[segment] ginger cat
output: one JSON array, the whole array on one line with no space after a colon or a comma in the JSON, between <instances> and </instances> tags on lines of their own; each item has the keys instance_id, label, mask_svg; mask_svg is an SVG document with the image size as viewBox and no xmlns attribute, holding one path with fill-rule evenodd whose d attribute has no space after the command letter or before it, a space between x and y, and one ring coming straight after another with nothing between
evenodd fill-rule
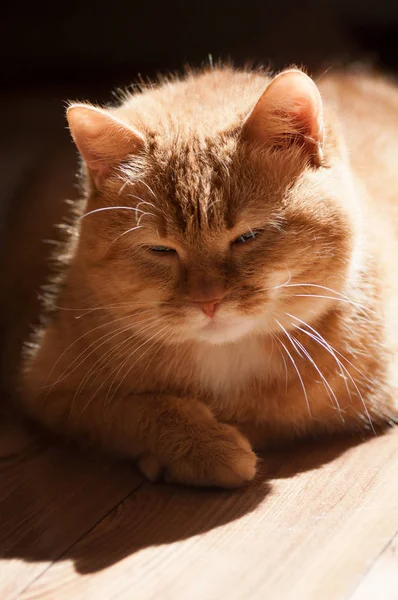
<instances>
[{"instance_id":1,"label":"ginger cat","mask_svg":"<svg viewBox=\"0 0 398 600\"><path fill-rule=\"evenodd\" d=\"M72 136L83 159L84 194L55 284L44 311L43 325L31 343L22 374L21 399L31 413L52 429L92 441L119 455L134 458L151 481L161 477L186 484L234 487L252 479L256 473L256 451L277 441L346 430L369 429L392 422L397 413L398 270L397 266L398 126L398 88L380 79L349 74L325 77L318 85L302 71L293 68L276 75L217 68L126 96L120 107L104 109L85 104L71 104L67 115Z\"/></svg>"}]
</instances>

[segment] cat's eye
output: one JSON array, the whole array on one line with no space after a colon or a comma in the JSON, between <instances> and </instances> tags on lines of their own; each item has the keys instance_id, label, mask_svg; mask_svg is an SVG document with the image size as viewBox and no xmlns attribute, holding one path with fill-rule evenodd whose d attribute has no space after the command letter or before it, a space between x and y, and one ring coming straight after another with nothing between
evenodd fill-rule
<instances>
[{"instance_id":1,"label":"cat's eye","mask_svg":"<svg viewBox=\"0 0 398 600\"><path fill-rule=\"evenodd\" d=\"M167 253L172 254L177 252L172 248L166 246L160 245L156 246L150 246L149 249L151 252L162 253Z\"/></svg>"},{"instance_id":2,"label":"cat's eye","mask_svg":"<svg viewBox=\"0 0 398 600\"><path fill-rule=\"evenodd\" d=\"M233 244L240 244L249 242L255 239L260 233L260 231L255 231L249 230L249 231L241 235L233 241Z\"/></svg>"}]
</instances>

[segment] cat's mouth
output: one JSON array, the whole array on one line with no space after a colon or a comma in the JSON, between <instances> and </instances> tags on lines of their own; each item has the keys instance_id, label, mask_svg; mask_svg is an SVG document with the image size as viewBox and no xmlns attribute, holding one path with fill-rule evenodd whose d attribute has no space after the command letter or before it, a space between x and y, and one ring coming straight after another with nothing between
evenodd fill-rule
<instances>
[{"instance_id":1,"label":"cat's mouth","mask_svg":"<svg viewBox=\"0 0 398 600\"><path fill-rule=\"evenodd\" d=\"M237 315L216 316L213 318L206 318L206 320L200 327L195 330L195 338L201 341L206 341L212 344L221 344L235 341L253 332L259 325L258 320L252 317L248 317Z\"/></svg>"},{"instance_id":2,"label":"cat's mouth","mask_svg":"<svg viewBox=\"0 0 398 600\"><path fill-rule=\"evenodd\" d=\"M219 319L208 319L208 322L206 323L202 329L205 332L220 332L225 331L231 328L232 323L228 323Z\"/></svg>"}]
</instances>

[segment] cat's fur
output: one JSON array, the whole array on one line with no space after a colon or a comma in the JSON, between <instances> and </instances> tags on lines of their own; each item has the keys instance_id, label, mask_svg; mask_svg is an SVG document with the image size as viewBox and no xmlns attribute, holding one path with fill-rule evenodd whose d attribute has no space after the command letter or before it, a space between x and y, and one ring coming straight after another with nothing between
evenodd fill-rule
<instances>
[{"instance_id":1,"label":"cat's fur","mask_svg":"<svg viewBox=\"0 0 398 600\"><path fill-rule=\"evenodd\" d=\"M84 160L85 216L77 221L68 249L69 266L48 302L52 310L33 343L23 371L22 400L35 416L56 430L86 438L122 456L135 458L151 480L161 475L187 484L233 486L254 478L256 461L254 452L277 440L349 429L368 429L393 421L397 407L397 272L396 199L398 192L398 89L379 79L353 75L326 76L319 84L323 102L313 82L303 73L292 69L273 79L267 74L220 68L169 82L125 98L121 106L104 111L82 104L69 108L70 129ZM248 231L261 231L256 238L244 243L232 242ZM177 253L153 252L152 246L171 246Z\"/></svg>"}]
</instances>

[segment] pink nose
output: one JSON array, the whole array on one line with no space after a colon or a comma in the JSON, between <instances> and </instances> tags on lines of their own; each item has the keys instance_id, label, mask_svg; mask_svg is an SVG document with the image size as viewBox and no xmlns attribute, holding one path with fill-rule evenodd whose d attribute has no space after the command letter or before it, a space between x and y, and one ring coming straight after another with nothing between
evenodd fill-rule
<instances>
[{"instance_id":1,"label":"pink nose","mask_svg":"<svg viewBox=\"0 0 398 600\"><path fill-rule=\"evenodd\" d=\"M211 318L213 318L218 307L220 303L217 301L208 301L204 302L195 302L196 305L202 310L205 315Z\"/></svg>"}]
</instances>

